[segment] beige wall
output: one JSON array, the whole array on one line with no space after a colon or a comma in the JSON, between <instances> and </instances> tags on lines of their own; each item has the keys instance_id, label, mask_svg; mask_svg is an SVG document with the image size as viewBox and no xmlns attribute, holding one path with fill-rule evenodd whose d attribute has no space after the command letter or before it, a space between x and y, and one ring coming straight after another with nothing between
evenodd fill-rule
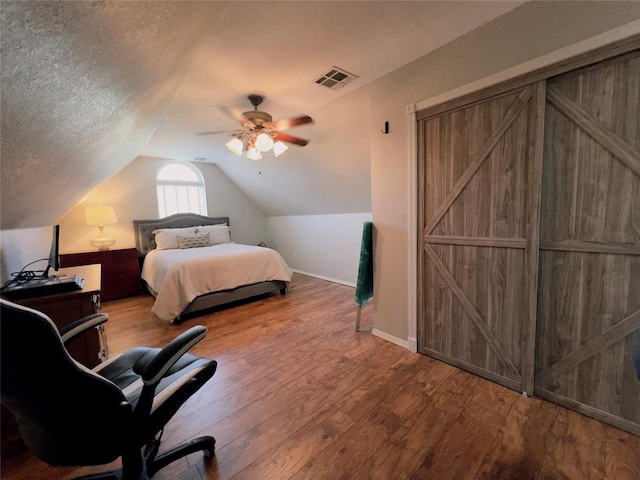
<instances>
[{"instance_id":1,"label":"beige wall","mask_svg":"<svg viewBox=\"0 0 640 480\"><path fill-rule=\"evenodd\" d=\"M268 245L280 253L291 268L300 272L354 286L357 278L363 222L371 219L371 213L354 213L350 214L267 217Z\"/></svg>"},{"instance_id":2,"label":"beige wall","mask_svg":"<svg viewBox=\"0 0 640 480\"><path fill-rule=\"evenodd\" d=\"M408 238L410 174L409 169L409 148L406 107L533 59L640 18L640 2L529 2L474 31L374 82L370 99L372 200L372 213L376 231L374 319L376 329L406 341L413 332L409 332L409 304L407 295L409 268ZM391 133L383 136L378 130L385 120L390 122Z\"/></svg>"},{"instance_id":3,"label":"beige wall","mask_svg":"<svg viewBox=\"0 0 640 480\"><path fill-rule=\"evenodd\" d=\"M19 271L29 263L39 259L48 257L50 249L52 236L52 227L42 227L40 228L6 230L0 231L0 282L2 284L11 278L10 273ZM47 262L43 261L34 264L27 269L29 270L38 270L46 268Z\"/></svg>"},{"instance_id":4,"label":"beige wall","mask_svg":"<svg viewBox=\"0 0 640 480\"><path fill-rule=\"evenodd\" d=\"M270 151L260 163L235 155L223 147L216 154L220 167L269 217L284 216L295 216L367 212L371 210L370 184L369 119L369 92L367 85L311 112L305 112L313 117L315 124L297 127L288 133L311 141L303 148L292 145L286 153L275 159Z\"/></svg>"},{"instance_id":5,"label":"beige wall","mask_svg":"<svg viewBox=\"0 0 640 480\"><path fill-rule=\"evenodd\" d=\"M95 250L89 244L89 240L97 236L97 227L89 227L85 225L85 214L84 207L100 204L114 206L118 218L119 224L105 226L105 233L116 239L117 243L113 248L135 247L135 241L132 220L158 218L158 210L156 188L156 177L158 169L168 160L149 157L139 157L119 173L93 190L83 202L59 221L61 228L61 253L88 251ZM229 216L233 241L238 243L257 244L266 238L266 219L258 207L232 182L224 175L216 165L208 163L191 163L201 171L205 179L209 216Z\"/></svg>"}]
</instances>

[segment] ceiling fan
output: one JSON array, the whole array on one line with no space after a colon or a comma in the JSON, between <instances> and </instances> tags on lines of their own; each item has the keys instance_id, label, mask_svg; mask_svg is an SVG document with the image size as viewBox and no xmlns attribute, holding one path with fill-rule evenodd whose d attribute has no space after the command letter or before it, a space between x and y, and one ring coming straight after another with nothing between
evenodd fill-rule
<instances>
[{"instance_id":1,"label":"ceiling fan","mask_svg":"<svg viewBox=\"0 0 640 480\"><path fill-rule=\"evenodd\" d=\"M234 138L226 143L227 148L237 155L241 155L246 150L248 159L258 160L262 158L261 152L267 152L272 149L276 158L289 149L286 143L304 146L310 141L284 133L285 130L301 125L313 123L313 119L307 115L281 120L274 122L272 116L266 112L259 111L258 106L263 102L264 97L252 94L247 97L254 109L244 112L228 106L215 106L240 123L244 129L218 132L202 132L198 135L210 135L224 133L231 133Z\"/></svg>"}]
</instances>

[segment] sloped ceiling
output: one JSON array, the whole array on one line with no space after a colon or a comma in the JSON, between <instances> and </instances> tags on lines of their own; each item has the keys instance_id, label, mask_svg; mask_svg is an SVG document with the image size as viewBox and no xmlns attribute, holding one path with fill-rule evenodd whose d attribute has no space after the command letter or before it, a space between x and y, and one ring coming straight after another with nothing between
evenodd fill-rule
<instances>
[{"instance_id":1,"label":"sloped ceiling","mask_svg":"<svg viewBox=\"0 0 640 480\"><path fill-rule=\"evenodd\" d=\"M165 1L53 2L1 1L2 56L0 65L1 111L1 181L0 230L50 225L80 202L95 187L112 176L140 154L183 160L205 157L216 164L268 215L370 212L369 107L368 83L464 34L524 2L510 2L371 2L367 1L343 2L199 2ZM277 119L308 112L316 119L316 125L298 128L290 133L312 140L304 149L293 147L278 160L268 153L260 164L232 154L223 146L229 137L196 137L198 131L236 129L237 125L209 106L219 104L249 109L245 95L259 92L267 97L262 107ZM313 82L335 64L361 77L356 82L336 93Z\"/></svg>"},{"instance_id":2,"label":"sloped ceiling","mask_svg":"<svg viewBox=\"0 0 640 480\"><path fill-rule=\"evenodd\" d=\"M93 188L116 173L138 155L157 126L172 96L182 80L204 35L210 33L228 4L224 2L3 2L0 7L2 36L1 73L1 229L37 227L51 224L73 207Z\"/></svg>"},{"instance_id":3,"label":"sloped ceiling","mask_svg":"<svg viewBox=\"0 0 640 480\"><path fill-rule=\"evenodd\" d=\"M523 1L419 2L375 1L295 2L232 2L215 32L209 39L172 101L158 128L142 152L149 156L186 160L203 157L219 166L268 216L365 212L371 211L369 132L380 130L369 125L369 97L365 87L372 81L418 58L518 6ZM199 137L194 132L235 130L239 126L211 105L229 105L242 110L252 109L245 96L251 93L263 94L266 98L260 108L278 119L305 113L315 118L315 125L294 128L288 133L312 140L305 148L293 146L278 159L269 151L259 163L230 153L223 145L231 138L227 135ZM336 65L360 77L342 90L334 91L314 83L316 79Z\"/></svg>"}]
</instances>

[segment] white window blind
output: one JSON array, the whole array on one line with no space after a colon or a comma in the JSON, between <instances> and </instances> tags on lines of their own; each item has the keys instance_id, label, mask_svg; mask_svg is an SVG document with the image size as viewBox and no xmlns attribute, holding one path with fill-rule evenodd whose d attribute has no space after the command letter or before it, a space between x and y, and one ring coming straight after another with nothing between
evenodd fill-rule
<instances>
[{"instance_id":1,"label":"white window blind","mask_svg":"<svg viewBox=\"0 0 640 480\"><path fill-rule=\"evenodd\" d=\"M207 215L206 189L203 176L198 169L188 164L180 162L171 162L163 166L157 174L157 190L159 214L160 218L179 213L194 213L202 215Z\"/></svg>"}]
</instances>

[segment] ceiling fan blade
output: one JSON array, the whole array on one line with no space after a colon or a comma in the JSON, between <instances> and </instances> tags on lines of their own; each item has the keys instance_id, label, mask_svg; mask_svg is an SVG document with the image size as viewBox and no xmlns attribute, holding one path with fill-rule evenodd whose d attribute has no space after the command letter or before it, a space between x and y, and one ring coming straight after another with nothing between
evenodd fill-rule
<instances>
[{"instance_id":1,"label":"ceiling fan blade","mask_svg":"<svg viewBox=\"0 0 640 480\"><path fill-rule=\"evenodd\" d=\"M196 135L201 136L213 135L220 134L232 134L237 133L237 130L231 130L229 131L219 131L201 132L197 132Z\"/></svg>"},{"instance_id":2,"label":"ceiling fan blade","mask_svg":"<svg viewBox=\"0 0 640 480\"><path fill-rule=\"evenodd\" d=\"M242 125L246 126L250 128L255 128L256 125L248 118L241 111L234 108L222 105L214 105L214 107L219 109Z\"/></svg>"},{"instance_id":3,"label":"ceiling fan blade","mask_svg":"<svg viewBox=\"0 0 640 480\"><path fill-rule=\"evenodd\" d=\"M282 119L278 121L273 123L273 128L280 131L287 130L287 129L301 125L313 123L314 122L312 118L306 115L288 119Z\"/></svg>"},{"instance_id":4,"label":"ceiling fan blade","mask_svg":"<svg viewBox=\"0 0 640 480\"><path fill-rule=\"evenodd\" d=\"M304 146L308 144L310 142L309 141L281 132L276 132L275 134L275 138L283 142L295 144L300 146Z\"/></svg>"}]
</instances>

